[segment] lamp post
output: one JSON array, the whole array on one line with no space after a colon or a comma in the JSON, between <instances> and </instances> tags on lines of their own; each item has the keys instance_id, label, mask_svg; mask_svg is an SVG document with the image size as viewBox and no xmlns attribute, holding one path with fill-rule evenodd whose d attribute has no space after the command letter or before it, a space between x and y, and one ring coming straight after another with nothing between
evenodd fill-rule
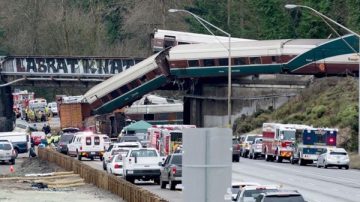
<instances>
[{"instance_id":1,"label":"lamp post","mask_svg":"<svg viewBox=\"0 0 360 202\"><path fill-rule=\"evenodd\" d=\"M217 41L225 47L228 51L228 86L227 101L228 101L227 105L228 111L227 116L228 114L228 120L227 127L231 128L231 91L232 87L231 80L231 34L228 33L216 26L205 20L199 16L189 11L181 9L169 9L168 11L172 13L178 12L182 12L187 13L191 15L208 31L215 37ZM224 34L228 36L228 47L224 46L220 40L217 37L204 23L205 23L216 29Z\"/></svg>"},{"instance_id":2,"label":"lamp post","mask_svg":"<svg viewBox=\"0 0 360 202\"><path fill-rule=\"evenodd\" d=\"M327 20L342 28L348 32L355 35L355 36L359 37L359 52L353 51L359 56L358 61L359 59L358 80L358 87L359 93L358 106L359 115L358 113L358 153L360 156L360 128L359 130L360 122L360 36L359 34L340 24L323 14L310 7L302 5L288 4L287 3L284 7L288 9L301 8L309 9L310 10L320 17L324 22L334 30L326 20Z\"/></svg>"}]
</instances>

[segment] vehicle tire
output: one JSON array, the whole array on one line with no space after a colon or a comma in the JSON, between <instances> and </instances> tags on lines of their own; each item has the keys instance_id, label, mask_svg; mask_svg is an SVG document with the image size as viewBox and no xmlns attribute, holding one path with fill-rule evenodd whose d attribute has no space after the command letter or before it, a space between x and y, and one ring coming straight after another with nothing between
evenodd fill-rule
<instances>
[{"instance_id":1,"label":"vehicle tire","mask_svg":"<svg viewBox=\"0 0 360 202\"><path fill-rule=\"evenodd\" d=\"M103 156L100 156L100 161L103 161L104 160Z\"/></svg>"},{"instance_id":2,"label":"vehicle tire","mask_svg":"<svg viewBox=\"0 0 360 202\"><path fill-rule=\"evenodd\" d=\"M166 189L166 185L167 185L166 181L163 181L160 177L160 185L161 189Z\"/></svg>"},{"instance_id":3,"label":"vehicle tire","mask_svg":"<svg viewBox=\"0 0 360 202\"><path fill-rule=\"evenodd\" d=\"M338 169L342 169L342 166L338 166Z\"/></svg>"},{"instance_id":4,"label":"vehicle tire","mask_svg":"<svg viewBox=\"0 0 360 202\"><path fill-rule=\"evenodd\" d=\"M305 161L300 158L299 157L298 163L301 167L302 166L306 165Z\"/></svg>"},{"instance_id":5,"label":"vehicle tire","mask_svg":"<svg viewBox=\"0 0 360 202\"><path fill-rule=\"evenodd\" d=\"M160 183L160 177L154 179L154 183L155 183L159 185Z\"/></svg>"},{"instance_id":6,"label":"vehicle tire","mask_svg":"<svg viewBox=\"0 0 360 202\"><path fill-rule=\"evenodd\" d=\"M270 158L268 154L266 152L265 155L265 159L266 161L270 161Z\"/></svg>"},{"instance_id":7,"label":"vehicle tire","mask_svg":"<svg viewBox=\"0 0 360 202\"><path fill-rule=\"evenodd\" d=\"M130 183L134 184L135 179L131 177L125 177L126 181L130 182Z\"/></svg>"},{"instance_id":8,"label":"vehicle tire","mask_svg":"<svg viewBox=\"0 0 360 202\"><path fill-rule=\"evenodd\" d=\"M170 188L170 190L175 190L176 186L176 183L170 180L169 182Z\"/></svg>"},{"instance_id":9,"label":"vehicle tire","mask_svg":"<svg viewBox=\"0 0 360 202\"><path fill-rule=\"evenodd\" d=\"M94 157L90 157L90 160L93 161L94 161Z\"/></svg>"},{"instance_id":10,"label":"vehicle tire","mask_svg":"<svg viewBox=\"0 0 360 202\"><path fill-rule=\"evenodd\" d=\"M11 165L15 165L15 159L13 159L9 161Z\"/></svg>"},{"instance_id":11,"label":"vehicle tire","mask_svg":"<svg viewBox=\"0 0 360 202\"><path fill-rule=\"evenodd\" d=\"M107 167L104 160L103 162L103 170L107 170Z\"/></svg>"},{"instance_id":12,"label":"vehicle tire","mask_svg":"<svg viewBox=\"0 0 360 202\"><path fill-rule=\"evenodd\" d=\"M282 158L280 156L276 155L275 160L276 162L281 163L282 162Z\"/></svg>"},{"instance_id":13,"label":"vehicle tire","mask_svg":"<svg viewBox=\"0 0 360 202\"><path fill-rule=\"evenodd\" d=\"M16 148L14 149L15 153L15 158L17 158L19 153L19 152L18 148Z\"/></svg>"},{"instance_id":14,"label":"vehicle tire","mask_svg":"<svg viewBox=\"0 0 360 202\"><path fill-rule=\"evenodd\" d=\"M256 155L254 152L253 157L254 160L257 159L257 153Z\"/></svg>"},{"instance_id":15,"label":"vehicle tire","mask_svg":"<svg viewBox=\"0 0 360 202\"><path fill-rule=\"evenodd\" d=\"M81 161L82 157L78 152L77 154L77 158L80 162Z\"/></svg>"},{"instance_id":16,"label":"vehicle tire","mask_svg":"<svg viewBox=\"0 0 360 202\"><path fill-rule=\"evenodd\" d=\"M347 166L344 166L347 171L349 168L348 164Z\"/></svg>"},{"instance_id":17,"label":"vehicle tire","mask_svg":"<svg viewBox=\"0 0 360 202\"><path fill-rule=\"evenodd\" d=\"M239 162L240 156L241 155L236 155L234 160L235 162Z\"/></svg>"},{"instance_id":18,"label":"vehicle tire","mask_svg":"<svg viewBox=\"0 0 360 202\"><path fill-rule=\"evenodd\" d=\"M328 166L325 162L324 164L324 168L327 169L328 167Z\"/></svg>"}]
</instances>

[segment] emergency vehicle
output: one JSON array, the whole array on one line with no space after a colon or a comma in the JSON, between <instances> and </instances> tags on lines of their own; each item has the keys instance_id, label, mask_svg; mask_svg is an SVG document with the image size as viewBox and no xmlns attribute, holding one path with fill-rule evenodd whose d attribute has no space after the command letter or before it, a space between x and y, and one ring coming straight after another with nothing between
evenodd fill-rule
<instances>
[{"instance_id":1,"label":"emergency vehicle","mask_svg":"<svg viewBox=\"0 0 360 202\"><path fill-rule=\"evenodd\" d=\"M263 128L262 130L263 134L263 138L262 151L266 161L274 161L280 162L284 159L290 160L293 150L292 146L295 140L295 134L296 130L292 127L285 124L275 123L263 123Z\"/></svg>"},{"instance_id":2,"label":"emergency vehicle","mask_svg":"<svg viewBox=\"0 0 360 202\"><path fill-rule=\"evenodd\" d=\"M298 128L295 135L296 139L294 145L294 150L293 155L290 160L292 164L299 163L297 164L301 165L311 164L318 159L319 155L327 148L332 147L336 148L336 138L338 129L328 128L316 128L308 127L306 128Z\"/></svg>"},{"instance_id":3,"label":"emergency vehicle","mask_svg":"<svg viewBox=\"0 0 360 202\"><path fill-rule=\"evenodd\" d=\"M182 145L182 129L187 128L196 128L196 126L194 125L155 125L150 128L149 128L147 132L148 146L149 147L157 149L161 155L168 155L172 153L178 148Z\"/></svg>"},{"instance_id":4,"label":"emergency vehicle","mask_svg":"<svg viewBox=\"0 0 360 202\"><path fill-rule=\"evenodd\" d=\"M32 121L36 121L34 122L40 121L42 122L47 121L47 117L49 116L49 111L47 107L47 102L45 99L41 98L37 98L29 101L28 109L26 110L27 118Z\"/></svg>"}]
</instances>

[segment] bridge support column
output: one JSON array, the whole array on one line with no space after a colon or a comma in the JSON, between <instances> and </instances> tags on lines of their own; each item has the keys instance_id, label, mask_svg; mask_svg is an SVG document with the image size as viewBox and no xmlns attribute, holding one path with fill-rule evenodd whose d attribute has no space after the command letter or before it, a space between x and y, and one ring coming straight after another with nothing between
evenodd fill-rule
<instances>
[{"instance_id":1,"label":"bridge support column","mask_svg":"<svg viewBox=\"0 0 360 202\"><path fill-rule=\"evenodd\" d=\"M13 110L13 102L12 91L10 86L5 86L7 87L0 87L0 132L12 131L14 126L15 118ZM0 84L5 83L3 79L2 79L0 74Z\"/></svg>"}]
</instances>

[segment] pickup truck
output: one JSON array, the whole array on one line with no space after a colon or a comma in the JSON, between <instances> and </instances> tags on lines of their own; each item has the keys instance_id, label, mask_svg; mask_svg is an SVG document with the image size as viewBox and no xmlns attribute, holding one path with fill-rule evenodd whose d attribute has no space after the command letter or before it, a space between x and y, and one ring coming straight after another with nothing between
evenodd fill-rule
<instances>
[{"instance_id":1,"label":"pickup truck","mask_svg":"<svg viewBox=\"0 0 360 202\"><path fill-rule=\"evenodd\" d=\"M131 149L123 159L123 175L126 180L134 184L135 179L144 181L153 180L156 184L160 184L160 169L159 162L162 162L161 158L157 150L153 148L138 148L134 149Z\"/></svg>"},{"instance_id":2,"label":"pickup truck","mask_svg":"<svg viewBox=\"0 0 360 202\"><path fill-rule=\"evenodd\" d=\"M170 186L170 190L175 190L177 184L181 184L182 182L182 153L176 153L168 155L164 163L162 164L158 164L162 166L161 171L160 181L160 185L162 189L165 189L167 184L171 185Z\"/></svg>"}]
</instances>

